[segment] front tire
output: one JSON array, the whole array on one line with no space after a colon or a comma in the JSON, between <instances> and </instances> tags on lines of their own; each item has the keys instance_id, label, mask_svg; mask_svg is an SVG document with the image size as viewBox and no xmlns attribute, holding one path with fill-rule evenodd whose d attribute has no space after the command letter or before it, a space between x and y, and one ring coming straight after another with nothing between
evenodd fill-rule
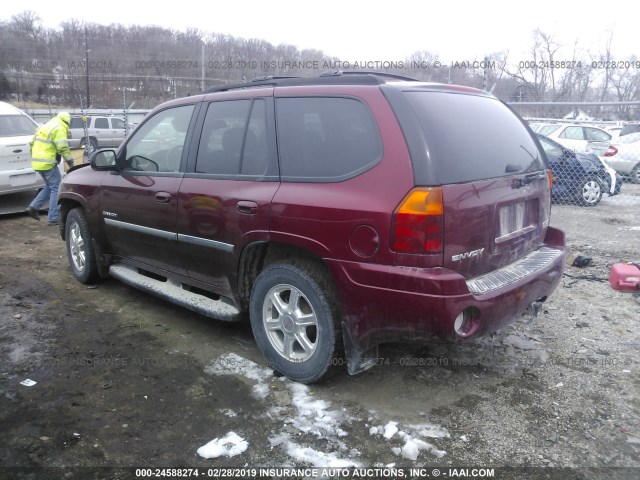
<instances>
[{"instance_id":1,"label":"front tire","mask_svg":"<svg viewBox=\"0 0 640 480\"><path fill-rule=\"evenodd\" d=\"M312 262L301 262L294 264L284 263L274 264L263 270L257 278L253 287L250 300L250 317L253 333L259 348L272 368L276 370L292 380L303 383L311 383L319 381L335 371L342 356L342 343L338 310L335 300L335 292L329 275L321 266Z\"/></svg>"},{"instance_id":2,"label":"front tire","mask_svg":"<svg viewBox=\"0 0 640 480\"><path fill-rule=\"evenodd\" d=\"M576 190L576 201L579 205L589 207L597 205L600 201L603 195L603 184L596 176L590 175L581 180Z\"/></svg>"},{"instance_id":3,"label":"front tire","mask_svg":"<svg viewBox=\"0 0 640 480\"><path fill-rule=\"evenodd\" d=\"M87 221L83 212L79 207L71 210L67 216L65 226L65 233L67 253L72 272L75 278L80 282L84 284L93 283L99 279L98 271L92 243L92 239Z\"/></svg>"}]
</instances>

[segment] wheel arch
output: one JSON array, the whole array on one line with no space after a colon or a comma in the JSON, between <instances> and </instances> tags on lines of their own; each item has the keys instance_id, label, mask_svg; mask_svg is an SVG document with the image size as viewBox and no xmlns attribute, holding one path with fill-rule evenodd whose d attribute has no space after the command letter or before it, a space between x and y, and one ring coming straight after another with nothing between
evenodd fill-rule
<instances>
[{"instance_id":1,"label":"wheel arch","mask_svg":"<svg viewBox=\"0 0 640 480\"><path fill-rule=\"evenodd\" d=\"M108 272L109 256L102 252L109 252L108 243L101 229L93 222L91 217L88 213L87 205L83 197L77 196L77 198L73 196L59 199L59 229L62 240L66 242L66 223L68 215L73 209L78 208L82 209L86 220L92 232L91 240L95 259L98 269L98 273L101 278L109 278Z\"/></svg>"},{"instance_id":2,"label":"wheel arch","mask_svg":"<svg viewBox=\"0 0 640 480\"><path fill-rule=\"evenodd\" d=\"M328 267L321 257L308 250L297 246L276 242L255 242L244 247L239 259L238 272L238 294L242 308L244 309L248 308L249 299L253 285L260 272L270 265L279 262L285 261L294 265L310 261L316 263L322 267L335 286L335 284Z\"/></svg>"}]
</instances>

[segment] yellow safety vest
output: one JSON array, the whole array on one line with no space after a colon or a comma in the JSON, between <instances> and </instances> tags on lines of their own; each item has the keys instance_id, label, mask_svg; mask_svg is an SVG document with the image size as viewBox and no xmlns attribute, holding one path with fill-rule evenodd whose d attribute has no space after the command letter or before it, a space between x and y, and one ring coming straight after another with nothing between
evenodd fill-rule
<instances>
[{"instance_id":1,"label":"yellow safety vest","mask_svg":"<svg viewBox=\"0 0 640 480\"><path fill-rule=\"evenodd\" d=\"M57 164L56 155L60 155L65 161L73 158L70 151L67 137L68 131L68 126L58 118L54 117L45 124L38 128L31 143L32 168L37 171L48 170L55 167Z\"/></svg>"}]
</instances>

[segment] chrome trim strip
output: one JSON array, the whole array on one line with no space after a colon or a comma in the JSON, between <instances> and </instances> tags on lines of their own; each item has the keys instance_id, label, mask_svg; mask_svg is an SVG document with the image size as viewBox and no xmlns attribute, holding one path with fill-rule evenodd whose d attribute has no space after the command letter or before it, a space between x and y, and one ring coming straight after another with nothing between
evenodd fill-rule
<instances>
[{"instance_id":1,"label":"chrome trim strip","mask_svg":"<svg viewBox=\"0 0 640 480\"><path fill-rule=\"evenodd\" d=\"M545 268L563 254L562 251L546 247L542 247L519 260L511 264L500 269L470 280L466 282L470 292L473 294L484 294L508 285Z\"/></svg>"},{"instance_id":2,"label":"chrome trim strip","mask_svg":"<svg viewBox=\"0 0 640 480\"><path fill-rule=\"evenodd\" d=\"M499 244L512 239L518 236L523 235L532 231L536 229L536 225L531 225L502 236L495 239L495 244Z\"/></svg>"},{"instance_id":3,"label":"chrome trim strip","mask_svg":"<svg viewBox=\"0 0 640 480\"><path fill-rule=\"evenodd\" d=\"M132 231L162 238L168 240L177 240L178 236L176 233L138 225L120 221L109 218L104 218L105 224L109 225L113 227Z\"/></svg>"},{"instance_id":4,"label":"chrome trim strip","mask_svg":"<svg viewBox=\"0 0 640 480\"><path fill-rule=\"evenodd\" d=\"M234 245L212 240L181 234L177 234L178 241L182 241L188 243L200 246L208 247L230 253L234 251Z\"/></svg>"}]
</instances>

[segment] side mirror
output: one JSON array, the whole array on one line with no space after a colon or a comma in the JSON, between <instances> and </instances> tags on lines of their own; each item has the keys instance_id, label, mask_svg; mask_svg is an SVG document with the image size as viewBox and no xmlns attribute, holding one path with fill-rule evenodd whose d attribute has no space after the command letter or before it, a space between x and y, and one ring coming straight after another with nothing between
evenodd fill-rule
<instances>
[{"instance_id":1,"label":"side mirror","mask_svg":"<svg viewBox=\"0 0 640 480\"><path fill-rule=\"evenodd\" d=\"M113 171L117 170L116 151L114 150L105 149L95 152L92 157L90 162L91 166L94 170L105 171Z\"/></svg>"}]
</instances>

